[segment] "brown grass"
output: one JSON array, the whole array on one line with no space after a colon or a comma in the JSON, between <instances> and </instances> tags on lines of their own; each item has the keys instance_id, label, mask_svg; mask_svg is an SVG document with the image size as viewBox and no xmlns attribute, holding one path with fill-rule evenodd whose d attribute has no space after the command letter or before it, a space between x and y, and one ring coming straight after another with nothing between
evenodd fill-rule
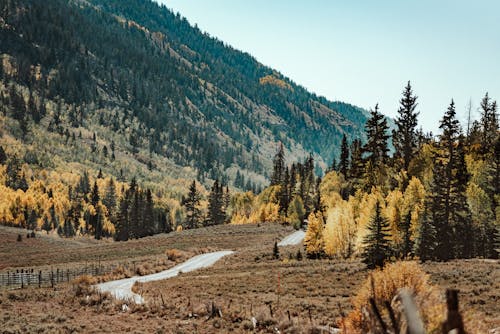
<instances>
[{"instance_id":1,"label":"brown grass","mask_svg":"<svg viewBox=\"0 0 500 334\"><path fill-rule=\"evenodd\" d=\"M193 252L217 249L234 249L238 252L219 261L213 267L180 275L172 279L137 285L146 300L146 305L128 305L128 310L123 312L123 302L113 300L106 294L101 294L91 289L91 282L88 277L69 284L57 285L55 289L46 288L9 291L0 290L0 322L7 332L38 333L74 332L85 333L117 333L121 332L142 333L273 333L276 326L283 333L317 333L331 326L341 326L337 320L353 310L352 301L368 277L368 272L359 261L308 260L296 261L295 256L300 246L280 248L281 260L272 260L272 249L275 240L290 232L282 227L264 224L260 226L226 226L172 234L175 238L165 236L159 240L149 240L151 249L167 261L166 250L176 249L186 253L195 245L200 249ZM476 260L445 263L430 263L423 265L424 271L430 275L428 281L434 285L441 300L447 287L460 289L461 305L469 333L485 333L500 326L498 299L498 276L499 264ZM223 314L210 319L212 302ZM122 245L147 245L135 240ZM257 320L257 328L253 330L252 317ZM98 251L84 247L80 251ZM124 257L135 251L124 251ZM122 267L120 274L127 274ZM101 242L103 248L109 246Z\"/></svg>"},{"instance_id":2,"label":"brown grass","mask_svg":"<svg viewBox=\"0 0 500 334\"><path fill-rule=\"evenodd\" d=\"M371 312L369 299L373 298L386 323L390 323L389 316L383 303L387 302L394 306L394 299L403 288L409 289L413 294L426 328L429 332L433 332L439 329L445 315L445 306L439 292L436 288L429 284L429 276L425 273L420 265L415 262L406 261L389 264L382 270L376 270L372 272L360 289L353 301L354 310L350 313L346 320L346 324L352 333L364 333L372 324L363 316L363 312Z\"/></svg>"}]
</instances>

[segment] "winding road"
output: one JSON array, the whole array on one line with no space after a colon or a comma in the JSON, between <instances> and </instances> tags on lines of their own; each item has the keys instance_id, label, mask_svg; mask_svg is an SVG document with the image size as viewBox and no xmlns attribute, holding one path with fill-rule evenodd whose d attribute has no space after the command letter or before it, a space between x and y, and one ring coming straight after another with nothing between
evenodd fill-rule
<instances>
[{"instance_id":1,"label":"winding road","mask_svg":"<svg viewBox=\"0 0 500 334\"><path fill-rule=\"evenodd\" d=\"M181 272L188 272L211 266L223 257L234 253L234 251L217 251L198 255L170 269L157 273L149 275L132 277L103 283L96 285L97 289L102 292L109 292L117 299L128 301L132 301L137 304L141 304L145 301L141 296L133 292L132 291L132 286L137 282L143 283L171 278L176 276ZM306 232L299 230L283 238L278 244L278 246L284 246L295 245L301 243Z\"/></svg>"},{"instance_id":2,"label":"winding road","mask_svg":"<svg viewBox=\"0 0 500 334\"><path fill-rule=\"evenodd\" d=\"M195 256L184 262L170 269L154 274L142 276L136 276L129 278L106 282L96 285L97 289L102 292L109 292L117 299L134 301L135 303L140 304L144 302L143 298L140 295L133 293L131 289L135 282L141 282L141 283L161 280L177 276L181 272L188 272L211 266L216 262L223 257L235 253L232 251L219 251L215 252L202 254Z\"/></svg>"},{"instance_id":3,"label":"winding road","mask_svg":"<svg viewBox=\"0 0 500 334\"><path fill-rule=\"evenodd\" d=\"M306 232L302 230L298 230L282 239L278 244L278 246L287 246L300 244L304 238Z\"/></svg>"}]
</instances>

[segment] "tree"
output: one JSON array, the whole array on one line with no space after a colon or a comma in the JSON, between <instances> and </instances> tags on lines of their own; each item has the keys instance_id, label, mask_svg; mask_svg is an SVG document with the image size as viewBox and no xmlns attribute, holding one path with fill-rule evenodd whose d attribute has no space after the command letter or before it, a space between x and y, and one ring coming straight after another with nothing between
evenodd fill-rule
<instances>
[{"instance_id":1,"label":"tree","mask_svg":"<svg viewBox=\"0 0 500 334\"><path fill-rule=\"evenodd\" d=\"M470 176L467 170L467 165L465 159L465 150L464 146L465 138L461 135L458 140L456 151L456 162L454 167L455 171L451 181L451 196L450 200L451 214L451 220L454 227L454 232L455 236L454 240L455 250L455 256L462 258L470 258L473 254L473 243L474 237L473 233L471 213L467 201L467 186L469 182Z\"/></svg>"},{"instance_id":2,"label":"tree","mask_svg":"<svg viewBox=\"0 0 500 334\"><path fill-rule=\"evenodd\" d=\"M280 254L278 245L277 241L275 241L273 249L273 257L274 259L278 259L280 258Z\"/></svg>"},{"instance_id":3,"label":"tree","mask_svg":"<svg viewBox=\"0 0 500 334\"><path fill-rule=\"evenodd\" d=\"M434 217L429 212L427 208L431 207L431 203L427 203L424 210L423 219L422 223L418 226L417 236L415 240L414 248L414 252L417 257L423 262L437 258L435 252L437 245L437 234L434 222Z\"/></svg>"},{"instance_id":4,"label":"tree","mask_svg":"<svg viewBox=\"0 0 500 334\"><path fill-rule=\"evenodd\" d=\"M115 228L116 232L115 235L115 240L120 241L127 241L130 237L129 213L130 199L131 194L130 190L127 190L120 200L119 211Z\"/></svg>"},{"instance_id":5,"label":"tree","mask_svg":"<svg viewBox=\"0 0 500 334\"><path fill-rule=\"evenodd\" d=\"M200 199L200 195L196 187L196 181L193 181L190 186L187 198L185 198L182 204L186 209L186 215L185 228L190 229L197 227L199 225L201 214L199 207Z\"/></svg>"},{"instance_id":6,"label":"tree","mask_svg":"<svg viewBox=\"0 0 500 334\"><path fill-rule=\"evenodd\" d=\"M494 143L498 135L499 126L497 112L497 106L496 101L490 102L491 100L488 95L488 93L486 93L480 104L481 112L480 124L481 130L481 136L480 140L481 148L481 153L485 154L492 153L494 147Z\"/></svg>"},{"instance_id":7,"label":"tree","mask_svg":"<svg viewBox=\"0 0 500 334\"><path fill-rule=\"evenodd\" d=\"M90 218L89 223L94 232L94 236L97 240L101 239L102 235L102 216L101 218L102 213L99 206L100 198L97 182L94 182L94 185L92 189L91 196L91 204L94 210L90 214Z\"/></svg>"},{"instance_id":8,"label":"tree","mask_svg":"<svg viewBox=\"0 0 500 334\"><path fill-rule=\"evenodd\" d=\"M349 172L350 183L352 184L352 189L353 193L354 193L361 180L363 176L365 166L363 158L363 151L361 142L359 139L355 139L351 145L351 158Z\"/></svg>"},{"instance_id":9,"label":"tree","mask_svg":"<svg viewBox=\"0 0 500 334\"><path fill-rule=\"evenodd\" d=\"M364 247L363 253L362 255L364 263L371 269L378 267L383 267L384 263L390 256L390 227L386 219L382 216L380 202L377 200L375 207L375 212L371 221L368 227L369 232L363 241Z\"/></svg>"},{"instance_id":10,"label":"tree","mask_svg":"<svg viewBox=\"0 0 500 334\"><path fill-rule=\"evenodd\" d=\"M365 177L366 190L370 190L372 186L379 186L384 184L386 173L385 168L388 158L388 149L387 142L389 137L387 133L388 129L387 120L378 110L378 103L370 113L371 117L367 122L365 127L367 136L367 141L363 150L366 154Z\"/></svg>"},{"instance_id":11,"label":"tree","mask_svg":"<svg viewBox=\"0 0 500 334\"><path fill-rule=\"evenodd\" d=\"M223 186L219 185L219 181L215 180L209 195L208 210L208 224L212 225L216 225L223 224L226 218L223 209L224 205L224 201Z\"/></svg>"},{"instance_id":12,"label":"tree","mask_svg":"<svg viewBox=\"0 0 500 334\"><path fill-rule=\"evenodd\" d=\"M323 251L323 246L324 244L323 239L323 235L324 223L323 216L321 212L312 213L308 217L308 227L304 239L304 244L307 256L311 258L319 258Z\"/></svg>"},{"instance_id":13,"label":"tree","mask_svg":"<svg viewBox=\"0 0 500 334\"><path fill-rule=\"evenodd\" d=\"M287 222L295 228L298 229L301 227L305 213L305 211L302 200L299 196L294 196L288 207L287 214Z\"/></svg>"},{"instance_id":14,"label":"tree","mask_svg":"<svg viewBox=\"0 0 500 334\"><path fill-rule=\"evenodd\" d=\"M5 163L7 160L7 156L2 146L0 144L0 165Z\"/></svg>"},{"instance_id":15,"label":"tree","mask_svg":"<svg viewBox=\"0 0 500 334\"><path fill-rule=\"evenodd\" d=\"M415 112L417 104L416 102L417 98L413 93L410 81L409 81L403 92L403 96L400 101L400 107L398 111L398 115L395 120L396 128L392 134L392 139L395 150L395 154L394 156L395 160L401 160L403 169L407 171L411 160L415 153L417 148L417 132L416 132L418 112Z\"/></svg>"},{"instance_id":16,"label":"tree","mask_svg":"<svg viewBox=\"0 0 500 334\"><path fill-rule=\"evenodd\" d=\"M155 234L157 230L156 224L154 216L154 204L151 190L147 189L145 193L145 199L143 213L143 229L142 236L150 235L150 236Z\"/></svg>"},{"instance_id":17,"label":"tree","mask_svg":"<svg viewBox=\"0 0 500 334\"><path fill-rule=\"evenodd\" d=\"M107 184L104 197L102 201L103 203L106 207L108 211L109 217L113 217L116 210L117 205L116 196L116 190L115 183L113 178L110 178Z\"/></svg>"},{"instance_id":18,"label":"tree","mask_svg":"<svg viewBox=\"0 0 500 334\"><path fill-rule=\"evenodd\" d=\"M273 163L273 172L271 178L271 186L276 185L281 185L283 182L285 174L285 168L284 149L283 144L280 144L280 145L279 149L274 158Z\"/></svg>"},{"instance_id":19,"label":"tree","mask_svg":"<svg viewBox=\"0 0 500 334\"><path fill-rule=\"evenodd\" d=\"M349 164L349 148L347 142L347 138L345 134L344 134L342 139L341 150L339 166L339 171L343 174L346 179L348 178Z\"/></svg>"}]
</instances>

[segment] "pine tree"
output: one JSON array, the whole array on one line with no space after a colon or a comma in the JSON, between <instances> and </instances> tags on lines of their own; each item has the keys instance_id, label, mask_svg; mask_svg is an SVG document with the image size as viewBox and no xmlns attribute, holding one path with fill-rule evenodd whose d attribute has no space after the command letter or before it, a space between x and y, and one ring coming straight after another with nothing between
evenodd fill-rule
<instances>
[{"instance_id":1,"label":"pine tree","mask_svg":"<svg viewBox=\"0 0 500 334\"><path fill-rule=\"evenodd\" d=\"M145 228L144 235L150 235L150 236L155 234L157 230L156 223L154 217L154 205L153 200L152 193L150 189L146 190L144 213L143 219Z\"/></svg>"},{"instance_id":2,"label":"pine tree","mask_svg":"<svg viewBox=\"0 0 500 334\"><path fill-rule=\"evenodd\" d=\"M275 241L273 249L273 257L274 259L278 259L280 258L280 254L278 245L277 241Z\"/></svg>"},{"instance_id":3,"label":"pine tree","mask_svg":"<svg viewBox=\"0 0 500 334\"><path fill-rule=\"evenodd\" d=\"M364 245L363 256L363 262L370 268L382 267L384 263L390 256L390 227L388 221L382 216L380 202L377 201L375 208L375 212L371 222L368 227L369 232L363 241Z\"/></svg>"},{"instance_id":4,"label":"pine tree","mask_svg":"<svg viewBox=\"0 0 500 334\"><path fill-rule=\"evenodd\" d=\"M359 180L363 177L364 169L364 161L362 155L363 154L361 142L359 139L355 139L351 146L351 158L349 170L349 175L351 183L353 183L353 190L355 190L356 186L359 182Z\"/></svg>"},{"instance_id":5,"label":"pine tree","mask_svg":"<svg viewBox=\"0 0 500 334\"><path fill-rule=\"evenodd\" d=\"M110 178L107 184L104 197L102 201L103 203L106 207L107 208L109 217L113 218L116 211L117 204L116 197L116 190L115 183L113 178ZM115 219L111 219L112 223Z\"/></svg>"},{"instance_id":6,"label":"pine tree","mask_svg":"<svg viewBox=\"0 0 500 334\"><path fill-rule=\"evenodd\" d=\"M94 182L94 184L91 195L91 203L94 208L94 212L90 216L89 222L94 232L94 236L97 240L101 239L102 235L102 213L99 206L100 198L97 182Z\"/></svg>"},{"instance_id":7,"label":"pine tree","mask_svg":"<svg viewBox=\"0 0 500 334\"><path fill-rule=\"evenodd\" d=\"M397 160L401 160L403 169L407 171L411 160L417 149L417 132L416 132L418 112L415 112L417 104L416 102L417 98L413 93L410 81L408 83L403 93L403 96L400 101L400 107L398 111L398 115L395 120L396 128L393 132L392 137L395 153L394 158Z\"/></svg>"},{"instance_id":8,"label":"pine tree","mask_svg":"<svg viewBox=\"0 0 500 334\"><path fill-rule=\"evenodd\" d=\"M371 162L375 165L386 163L388 158L388 150L387 141L389 137L387 133L388 129L387 123L387 119L378 111L378 103L375 107L375 109L370 112L371 117L367 122L366 126L365 126L367 138L367 142L364 148L364 150L367 155L367 160Z\"/></svg>"},{"instance_id":9,"label":"pine tree","mask_svg":"<svg viewBox=\"0 0 500 334\"><path fill-rule=\"evenodd\" d=\"M0 165L5 164L5 163L7 160L7 156L2 146L0 144Z\"/></svg>"},{"instance_id":10,"label":"pine tree","mask_svg":"<svg viewBox=\"0 0 500 334\"><path fill-rule=\"evenodd\" d=\"M196 185L196 181L193 181L190 186L188 196L184 200L182 204L186 209L186 217L185 228L190 229L198 227L200 221L201 215L199 207L200 195L197 190Z\"/></svg>"},{"instance_id":11,"label":"pine tree","mask_svg":"<svg viewBox=\"0 0 500 334\"><path fill-rule=\"evenodd\" d=\"M279 149L274 158L273 163L273 173L271 177L271 186L276 185L281 185L283 182L285 170L285 166L284 149L283 144L280 144L280 145Z\"/></svg>"},{"instance_id":12,"label":"pine tree","mask_svg":"<svg viewBox=\"0 0 500 334\"><path fill-rule=\"evenodd\" d=\"M417 235L414 246L414 253L420 260L424 262L430 260L436 259L435 252L437 244L437 234L434 222L434 219L427 207L431 207L431 201L425 206L425 210L423 214L424 219L421 223L418 228Z\"/></svg>"},{"instance_id":13,"label":"pine tree","mask_svg":"<svg viewBox=\"0 0 500 334\"><path fill-rule=\"evenodd\" d=\"M344 133L341 146L341 153L340 158L339 169L340 173L342 173L346 179L348 178L349 164L349 149L346 136Z\"/></svg>"},{"instance_id":14,"label":"pine tree","mask_svg":"<svg viewBox=\"0 0 500 334\"><path fill-rule=\"evenodd\" d=\"M387 142L389 137L387 133L388 131L387 119L378 111L378 103L371 112L371 117L367 122L365 127L367 136L367 141L363 149L364 153L366 153L365 176L365 180L366 190L370 190L374 186L380 186L384 184L386 176L385 166L386 166L388 158L388 149Z\"/></svg>"},{"instance_id":15,"label":"pine tree","mask_svg":"<svg viewBox=\"0 0 500 334\"><path fill-rule=\"evenodd\" d=\"M485 155L493 152L494 143L498 135L499 126L496 101L491 102L491 100L488 95L488 93L486 93L480 104L481 112L480 124L481 130L480 145L481 143L481 153Z\"/></svg>"},{"instance_id":16,"label":"pine tree","mask_svg":"<svg viewBox=\"0 0 500 334\"><path fill-rule=\"evenodd\" d=\"M131 193L130 190L127 190L120 200L119 211L115 228L115 240L120 241L127 241L130 237L129 215L130 197Z\"/></svg>"},{"instance_id":17,"label":"pine tree","mask_svg":"<svg viewBox=\"0 0 500 334\"><path fill-rule=\"evenodd\" d=\"M219 181L216 179L213 185L209 196L208 211L208 225L216 225L223 224L225 220L225 215L223 211L223 205L224 207L223 198L224 194L223 193L223 189L222 185L219 185Z\"/></svg>"},{"instance_id":18,"label":"pine tree","mask_svg":"<svg viewBox=\"0 0 500 334\"><path fill-rule=\"evenodd\" d=\"M465 150L464 146L465 138L460 135L456 149L455 170L451 182L450 204L452 213L451 220L454 227L454 232L455 236L454 240L455 251L455 255L460 258L470 258L473 254L473 243L474 237L473 233L471 213L468 206L466 192L470 176L467 170L467 165L465 159Z\"/></svg>"}]
</instances>

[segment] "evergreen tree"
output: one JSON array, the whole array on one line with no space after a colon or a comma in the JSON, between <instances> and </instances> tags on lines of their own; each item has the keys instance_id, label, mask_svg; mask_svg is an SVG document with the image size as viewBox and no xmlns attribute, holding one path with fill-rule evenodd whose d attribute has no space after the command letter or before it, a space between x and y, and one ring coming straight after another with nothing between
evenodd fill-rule
<instances>
[{"instance_id":1,"label":"evergreen tree","mask_svg":"<svg viewBox=\"0 0 500 334\"><path fill-rule=\"evenodd\" d=\"M408 83L403 93L403 96L400 101L400 107L398 111L398 115L395 120L396 128L392 134L392 139L395 150L395 154L394 156L395 160L401 160L402 168L407 171L411 160L413 157L417 149L417 132L416 132L418 112L414 111L417 105L416 101L417 97L413 93L410 81Z\"/></svg>"},{"instance_id":2,"label":"evergreen tree","mask_svg":"<svg viewBox=\"0 0 500 334\"><path fill-rule=\"evenodd\" d=\"M127 190L120 200L119 209L117 220L115 227L115 240L120 241L127 241L130 237L129 215L130 197L131 193L130 190Z\"/></svg>"},{"instance_id":3,"label":"evergreen tree","mask_svg":"<svg viewBox=\"0 0 500 334\"><path fill-rule=\"evenodd\" d=\"M280 258L280 254L278 244L276 240L273 247L273 257L274 259L278 259Z\"/></svg>"},{"instance_id":4,"label":"evergreen tree","mask_svg":"<svg viewBox=\"0 0 500 334\"><path fill-rule=\"evenodd\" d=\"M339 169L340 173L342 173L346 179L348 178L349 164L349 149L346 136L344 133L341 146L341 152L339 165Z\"/></svg>"},{"instance_id":5,"label":"evergreen tree","mask_svg":"<svg viewBox=\"0 0 500 334\"><path fill-rule=\"evenodd\" d=\"M375 212L371 222L368 226L369 231L363 242L364 244L363 257L363 261L370 269L383 266L385 261L390 257L390 226L386 219L382 216L381 211L380 203L377 201L375 208Z\"/></svg>"},{"instance_id":6,"label":"evergreen tree","mask_svg":"<svg viewBox=\"0 0 500 334\"><path fill-rule=\"evenodd\" d=\"M152 193L150 189L147 189L146 191L144 207L143 221L143 225L145 226L144 230L143 235L150 235L150 236L155 234L157 230L156 223L154 217L154 205L153 200Z\"/></svg>"},{"instance_id":7,"label":"evergreen tree","mask_svg":"<svg viewBox=\"0 0 500 334\"><path fill-rule=\"evenodd\" d=\"M225 215L223 211L224 204L223 201L224 201L223 186L219 185L219 181L215 180L209 195L208 208L208 225L216 225L223 224L225 220Z\"/></svg>"},{"instance_id":8,"label":"evergreen tree","mask_svg":"<svg viewBox=\"0 0 500 334\"><path fill-rule=\"evenodd\" d=\"M491 100L488 95L488 93L486 93L480 104L481 112L480 124L481 132L480 142L481 146L481 153L486 155L493 152L494 143L498 135L499 126L496 101L491 102Z\"/></svg>"},{"instance_id":9,"label":"evergreen tree","mask_svg":"<svg viewBox=\"0 0 500 334\"><path fill-rule=\"evenodd\" d=\"M349 170L349 175L351 182L357 184L363 176L364 170L364 161L362 156L363 152L361 142L359 139L355 139L351 146L351 158Z\"/></svg>"},{"instance_id":10,"label":"evergreen tree","mask_svg":"<svg viewBox=\"0 0 500 334\"><path fill-rule=\"evenodd\" d=\"M201 213L199 208L200 196L196 187L196 181L193 181L190 186L187 198L185 198L182 204L186 210L186 217L185 228L190 229L197 227L200 223Z\"/></svg>"},{"instance_id":11,"label":"evergreen tree","mask_svg":"<svg viewBox=\"0 0 500 334\"><path fill-rule=\"evenodd\" d=\"M285 166L284 149L283 144L280 144L280 145L279 149L274 158L273 163L273 172L271 178L271 186L276 185L280 185L283 183L285 171Z\"/></svg>"},{"instance_id":12,"label":"evergreen tree","mask_svg":"<svg viewBox=\"0 0 500 334\"><path fill-rule=\"evenodd\" d=\"M473 254L473 243L474 239L471 213L468 206L466 192L470 176L467 170L467 165L465 159L465 150L464 146L465 138L460 135L456 151L456 161L454 174L451 181L450 205L452 214L451 218L454 228L454 232L455 236L454 240L455 251L455 255L460 258L470 258Z\"/></svg>"},{"instance_id":13,"label":"evergreen tree","mask_svg":"<svg viewBox=\"0 0 500 334\"><path fill-rule=\"evenodd\" d=\"M76 191L81 194L84 195L88 194L90 191L90 183L89 176L87 171L84 171L83 175L81 176L78 184L76 188Z\"/></svg>"},{"instance_id":14,"label":"evergreen tree","mask_svg":"<svg viewBox=\"0 0 500 334\"><path fill-rule=\"evenodd\" d=\"M94 182L91 195L91 203L94 208L94 212L90 214L89 223L94 232L94 236L97 240L101 239L102 235L102 213L99 206L100 197L97 182Z\"/></svg>"},{"instance_id":15,"label":"evergreen tree","mask_svg":"<svg viewBox=\"0 0 500 334\"><path fill-rule=\"evenodd\" d=\"M117 204L116 197L116 190L115 183L113 178L110 178L107 184L104 197L102 201L103 203L106 207L107 208L109 217L113 218L116 211ZM111 219L112 223L115 219Z\"/></svg>"},{"instance_id":16,"label":"evergreen tree","mask_svg":"<svg viewBox=\"0 0 500 334\"><path fill-rule=\"evenodd\" d=\"M435 255L437 259L446 261L453 257L453 253L452 242L453 234L451 222L451 216L450 195L451 189L450 180L447 174L447 167L437 156L434 161L433 172L433 179L431 185L429 215L430 215L427 219L435 228L437 239L437 243L435 249Z\"/></svg>"},{"instance_id":17,"label":"evergreen tree","mask_svg":"<svg viewBox=\"0 0 500 334\"><path fill-rule=\"evenodd\" d=\"M427 208L432 206L431 201L425 206L425 210L423 215L424 219L419 226L417 232L417 236L415 241L414 250L415 255L423 262L436 259L435 252L437 244L437 234L434 222L434 219Z\"/></svg>"},{"instance_id":18,"label":"evergreen tree","mask_svg":"<svg viewBox=\"0 0 500 334\"><path fill-rule=\"evenodd\" d=\"M46 231L47 235L52 229L52 227L50 222L47 216L44 216L42 227L43 230Z\"/></svg>"},{"instance_id":19,"label":"evergreen tree","mask_svg":"<svg viewBox=\"0 0 500 334\"><path fill-rule=\"evenodd\" d=\"M388 158L388 149L387 142L389 137L387 133L388 131L387 119L378 111L378 103L370 113L371 117L367 122L365 127L367 136L367 141L363 150L366 155L365 176L365 180L366 190L370 190L374 186L380 186L384 184L386 176L386 172L385 170Z\"/></svg>"},{"instance_id":20,"label":"evergreen tree","mask_svg":"<svg viewBox=\"0 0 500 334\"><path fill-rule=\"evenodd\" d=\"M7 156L2 146L0 144L0 165L5 164L5 163L7 160Z\"/></svg>"}]
</instances>

